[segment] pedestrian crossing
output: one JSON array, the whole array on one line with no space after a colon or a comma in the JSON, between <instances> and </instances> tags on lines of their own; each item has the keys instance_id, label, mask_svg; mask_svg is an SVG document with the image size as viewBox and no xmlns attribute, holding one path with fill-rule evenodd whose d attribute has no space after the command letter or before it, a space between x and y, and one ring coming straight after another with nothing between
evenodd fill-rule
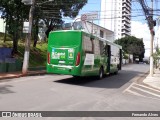
<instances>
[{"instance_id":1,"label":"pedestrian crossing","mask_svg":"<svg viewBox=\"0 0 160 120\"><path fill-rule=\"evenodd\" d=\"M132 83L128 88L123 91L123 93L131 94L134 95L144 97L155 99L159 99L160 101L160 90L153 88L149 87L145 85L134 83Z\"/></svg>"}]
</instances>

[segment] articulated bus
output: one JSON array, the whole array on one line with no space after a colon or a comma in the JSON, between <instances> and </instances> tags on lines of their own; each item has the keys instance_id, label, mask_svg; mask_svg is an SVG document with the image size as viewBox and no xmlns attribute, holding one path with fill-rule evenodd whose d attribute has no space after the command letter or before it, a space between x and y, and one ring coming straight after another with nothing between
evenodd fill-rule
<instances>
[{"instance_id":1,"label":"articulated bus","mask_svg":"<svg viewBox=\"0 0 160 120\"><path fill-rule=\"evenodd\" d=\"M122 60L122 47L116 44L109 41L92 35L80 30L62 30L58 31L50 32L48 42L47 69L47 73L63 74L67 75L71 75L76 77L79 76L98 76L101 80L105 74L113 73L117 73L121 68Z\"/></svg>"}]
</instances>

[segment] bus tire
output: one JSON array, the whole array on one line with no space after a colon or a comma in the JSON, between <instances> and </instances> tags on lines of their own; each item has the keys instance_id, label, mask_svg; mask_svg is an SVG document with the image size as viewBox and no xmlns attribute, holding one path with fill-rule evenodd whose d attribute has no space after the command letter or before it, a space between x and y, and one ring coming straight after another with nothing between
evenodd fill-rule
<instances>
[{"instance_id":1,"label":"bus tire","mask_svg":"<svg viewBox=\"0 0 160 120\"><path fill-rule=\"evenodd\" d=\"M81 77L79 76L74 76L73 74L73 78L78 79Z\"/></svg>"},{"instance_id":2,"label":"bus tire","mask_svg":"<svg viewBox=\"0 0 160 120\"><path fill-rule=\"evenodd\" d=\"M104 77L104 70L102 66L99 70L99 74L98 78L101 79Z\"/></svg>"},{"instance_id":3,"label":"bus tire","mask_svg":"<svg viewBox=\"0 0 160 120\"><path fill-rule=\"evenodd\" d=\"M118 71L117 71L113 74L117 75L118 73Z\"/></svg>"}]
</instances>

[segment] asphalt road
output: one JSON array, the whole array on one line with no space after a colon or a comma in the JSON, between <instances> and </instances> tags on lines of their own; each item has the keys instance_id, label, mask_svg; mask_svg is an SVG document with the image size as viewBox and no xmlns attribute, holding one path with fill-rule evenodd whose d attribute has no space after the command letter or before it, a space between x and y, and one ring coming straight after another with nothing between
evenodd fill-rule
<instances>
[{"instance_id":1,"label":"asphalt road","mask_svg":"<svg viewBox=\"0 0 160 120\"><path fill-rule=\"evenodd\" d=\"M53 75L49 74L45 75L24 77L6 80L6 82L0 82L0 111L160 111L160 103L159 105L160 100L159 91L153 90L143 85L140 85L136 82L138 81L146 76L149 69L149 65L139 64L135 64L133 65L129 65L123 66L123 70L119 71L118 75L112 75L108 76L101 80L97 80L96 77L88 77L84 78L76 79L71 76L63 75ZM101 120L105 118L89 118L83 117L81 118L76 118L82 120ZM70 118L69 120L75 120L75 118ZM139 90L144 87L143 91ZM55 118L58 120L62 118ZM110 118L111 120L117 118ZM54 119L52 118L45 118L48 119ZM143 92L147 90L149 92ZM152 120L150 117L148 120Z\"/></svg>"}]
</instances>

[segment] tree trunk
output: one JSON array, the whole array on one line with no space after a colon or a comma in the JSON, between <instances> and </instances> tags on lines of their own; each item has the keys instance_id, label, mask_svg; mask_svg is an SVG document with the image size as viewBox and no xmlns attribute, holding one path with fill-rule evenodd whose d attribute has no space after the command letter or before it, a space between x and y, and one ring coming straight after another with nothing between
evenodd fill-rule
<instances>
[{"instance_id":1,"label":"tree trunk","mask_svg":"<svg viewBox=\"0 0 160 120\"><path fill-rule=\"evenodd\" d=\"M18 54L18 48L17 50L18 42L18 36L17 32L14 32L13 37L13 48L12 55L16 54L17 52Z\"/></svg>"},{"instance_id":2,"label":"tree trunk","mask_svg":"<svg viewBox=\"0 0 160 120\"><path fill-rule=\"evenodd\" d=\"M8 17L8 13L7 15L5 28L4 40L4 44L6 41L6 35L7 29Z\"/></svg>"},{"instance_id":3,"label":"tree trunk","mask_svg":"<svg viewBox=\"0 0 160 120\"><path fill-rule=\"evenodd\" d=\"M7 27L7 21L6 23L5 29L4 40L4 44L6 41L6 35L7 29L6 31Z\"/></svg>"},{"instance_id":4,"label":"tree trunk","mask_svg":"<svg viewBox=\"0 0 160 120\"><path fill-rule=\"evenodd\" d=\"M52 18L50 24L48 27L48 28L45 33L48 39L50 31L54 30L53 29L53 24L52 26L53 20Z\"/></svg>"},{"instance_id":5,"label":"tree trunk","mask_svg":"<svg viewBox=\"0 0 160 120\"><path fill-rule=\"evenodd\" d=\"M34 36L34 42L33 46L35 49L38 39L38 35L39 29L38 24L38 20L37 18L35 25L36 23L36 26Z\"/></svg>"}]
</instances>

